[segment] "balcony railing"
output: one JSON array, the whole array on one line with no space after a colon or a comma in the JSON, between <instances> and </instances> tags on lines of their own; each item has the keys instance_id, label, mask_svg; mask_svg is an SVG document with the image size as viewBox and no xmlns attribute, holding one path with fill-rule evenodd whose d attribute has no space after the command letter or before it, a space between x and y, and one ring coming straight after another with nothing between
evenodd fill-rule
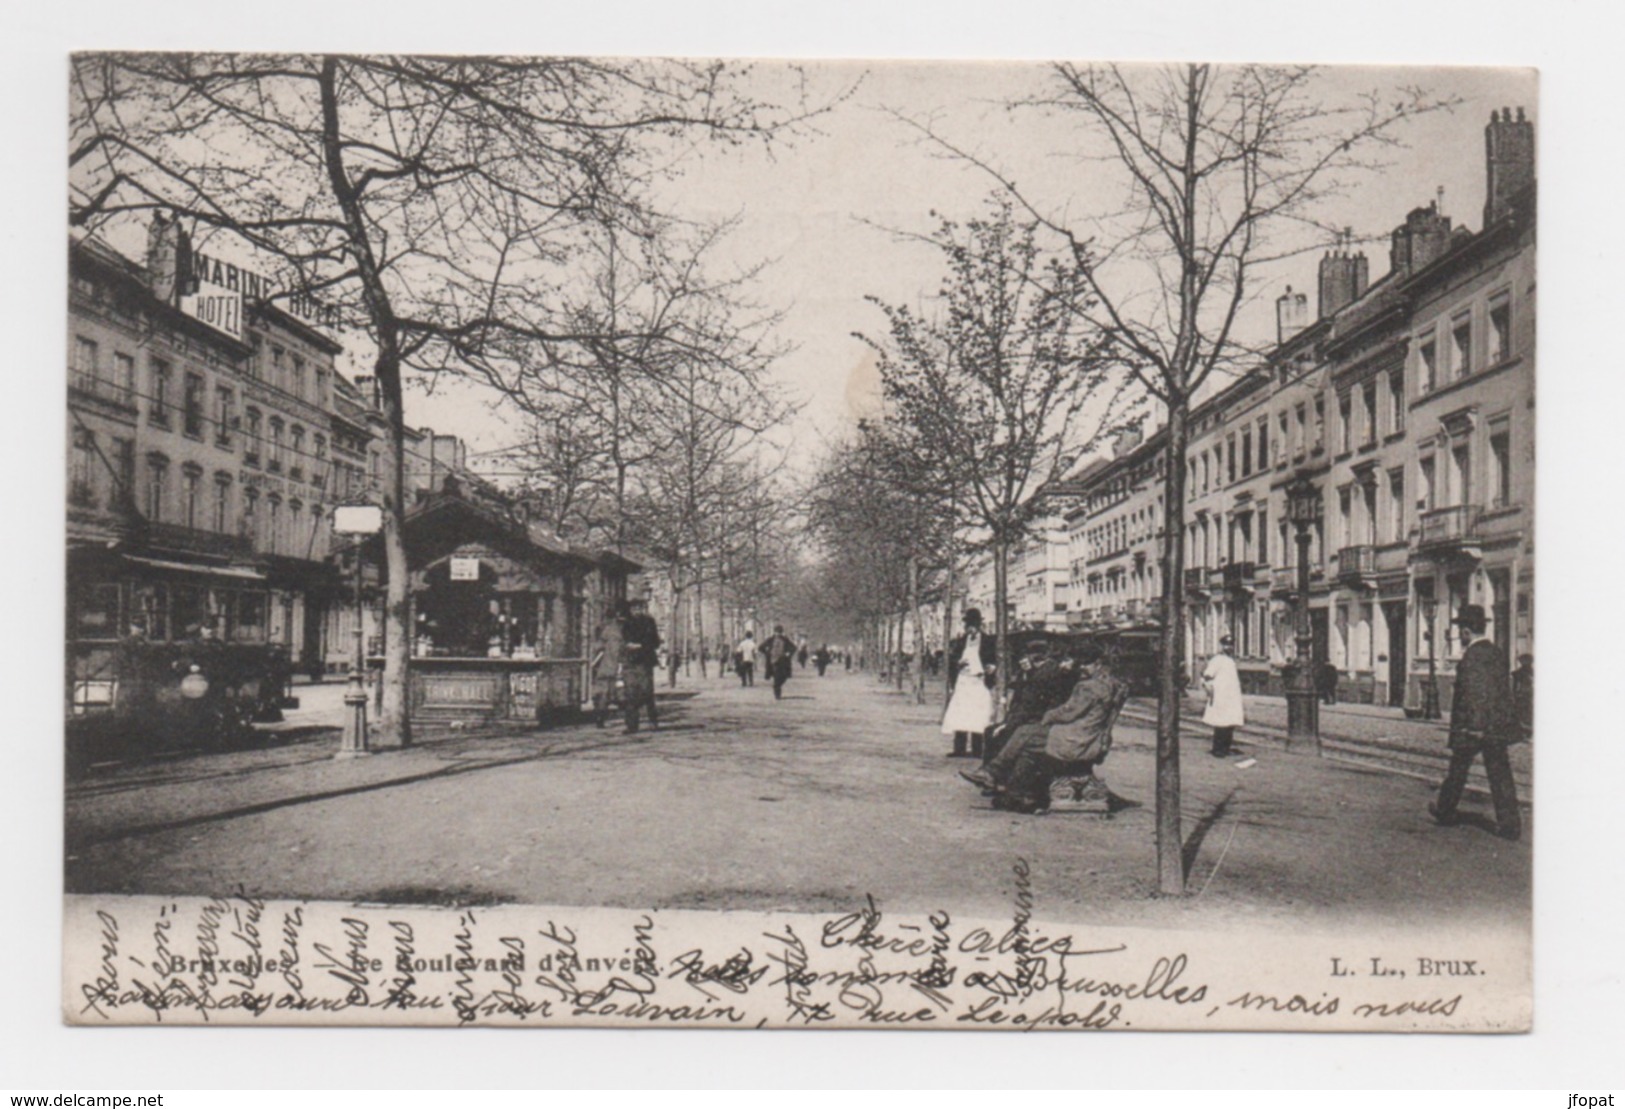
<instances>
[{"instance_id":1,"label":"balcony railing","mask_svg":"<svg viewBox=\"0 0 1625 1109\"><path fill-rule=\"evenodd\" d=\"M1234 561L1226 564L1222 570L1222 583L1224 588L1228 590L1240 590L1250 588L1256 572L1256 564L1252 561Z\"/></svg>"},{"instance_id":2,"label":"balcony railing","mask_svg":"<svg viewBox=\"0 0 1625 1109\"><path fill-rule=\"evenodd\" d=\"M1376 548L1372 545L1354 545L1341 548L1338 557L1338 576L1343 579L1356 579L1370 577L1376 573Z\"/></svg>"},{"instance_id":3,"label":"balcony railing","mask_svg":"<svg viewBox=\"0 0 1625 1109\"><path fill-rule=\"evenodd\" d=\"M254 552L251 539L241 535L225 534L172 524L158 523L148 523L146 537L149 545L161 548L221 556L249 556Z\"/></svg>"},{"instance_id":4,"label":"balcony railing","mask_svg":"<svg viewBox=\"0 0 1625 1109\"><path fill-rule=\"evenodd\" d=\"M1273 567L1270 577L1270 586L1273 593L1291 593L1297 589L1297 566Z\"/></svg>"},{"instance_id":5,"label":"balcony railing","mask_svg":"<svg viewBox=\"0 0 1625 1109\"><path fill-rule=\"evenodd\" d=\"M70 387L76 392L127 407L134 407L134 397L132 388L99 377L93 374L77 371L70 371Z\"/></svg>"},{"instance_id":6,"label":"balcony railing","mask_svg":"<svg viewBox=\"0 0 1625 1109\"><path fill-rule=\"evenodd\" d=\"M1123 614L1126 619L1133 621L1140 621L1145 619L1148 613L1146 601L1142 599L1131 599L1123 605Z\"/></svg>"},{"instance_id":7,"label":"balcony railing","mask_svg":"<svg viewBox=\"0 0 1625 1109\"><path fill-rule=\"evenodd\" d=\"M1184 585L1186 590L1196 592L1205 590L1208 572L1206 568L1197 567L1184 569Z\"/></svg>"},{"instance_id":8,"label":"balcony railing","mask_svg":"<svg viewBox=\"0 0 1625 1109\"><path fill-rule=\"evenodd\" d=\"M1420 518L1419 543L1424 546L1456 544L1464 543L1476 538L1477 524L1481 509L1476 505L1459 505L1446 508L1436 509L1423 513Z\"/></svg>"}]
</instances>

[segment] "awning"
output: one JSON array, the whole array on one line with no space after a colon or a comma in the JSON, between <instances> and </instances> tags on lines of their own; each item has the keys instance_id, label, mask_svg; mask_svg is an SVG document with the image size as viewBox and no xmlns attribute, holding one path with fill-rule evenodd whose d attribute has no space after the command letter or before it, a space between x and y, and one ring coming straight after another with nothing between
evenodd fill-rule
<instances>
[{"instance_id":1,"label":"awning","mask_svg":"<svg viewBox=\"0 0 1625 1109\"><path fill-rule=\"evenodd\" d=\"M209 565L179 562L126 555L126 561L158 569L241 580L266 581L266 575L258 570L246 567Z\"/></svg>"}]
</instances>

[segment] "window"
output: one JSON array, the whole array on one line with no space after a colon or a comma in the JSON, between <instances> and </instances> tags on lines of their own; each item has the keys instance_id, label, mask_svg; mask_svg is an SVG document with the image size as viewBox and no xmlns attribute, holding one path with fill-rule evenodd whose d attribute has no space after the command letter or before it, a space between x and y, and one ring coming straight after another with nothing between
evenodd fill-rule
<instances>
[{"instance_id":1,"label":"window","mask_svg":"<svg viewBox=\"0 0 1625 1109\"><path fill-rule=\"evenodd\" d=\"M324 485L326 473L327 449L327 440L320 432L313 436L314 452L314 457L310 479L312 484L319 487Z\"/></svg>"},{"instance_id":2,"label":"window","mask_svg":"<svg viewBox=\"0 0 1625 1109\"><path fill-rule=\"evenodd\" d=\"M94 477L96 462L94 436L88 428L76 427L73 432L70 459L69 488L69 499L71 504L88 507L95 503Z\"/></svg>"},{"instance_id":3,"label":"window","mask_svg":"<svg viewBox=\"0 0 1625 1109\"><path fill-rule=\"evenodd\" d=\"M1288 413L1284 410L1279 413L1276 438L1273 445L1276 463L1280 465L1285 463L1290 443L1289 435L1290 427L1290 418Z\"/></svg>"},{"instance_id":4,"label":"window","mask_svg":"<svg viewBox=\"0 0 1625 1109\"><path fill-rule=\"evenodd\" d=\"M125 404L133 404L135 388L135 362L132 356L122 353L114 353L114 377L111 384L113 398Z\"/></svg>"},{"instance_id":5,"label":"window","mask_svg":"<svg viewBox=\"0 0 1625 1109\"><path fill-rule=\"evenodd\" d=\"M304 531L303 502L298 499L291 499L288 504L288 525L290 549L295 556L304 556L307 550Z\"/></svg>"},{"instance_id":6,"label":"window","mask_svg":"<svg viewBox=\"0 0 1625 1109\"><path fill-rule=\"evenodd\" d=\"M279 553L282 549L282 530L281 497L276 494L271 494L267 499L266 550L271 553Z\"/></svg>"},{"instance_id":7,"label":"window","mask_svg":"<svg viewBox=\"0 0 1625 1109\"><path fill-rule=\"evenodd\" d=\"M1260 418L1257 422L1257 445L1256 468L1260 470L1267 469L1269 462L1269 457L1267 440L1269 424L1267 416Z\"/></svg>"},{"instance_id":8,"label":"window","mask_svg":"<svg viewBox=\"0 0 1625 1109\"><path fill-rule=\"evenodd\" d=\"M1252 469L1253 453L1252 447L1253 441L1251 429L1243 431L1241 441L1241 475L1245 477L1250 475Z\"/></svg>"},{"instance_id":9,"label":"window","mask_svg":"<svg viewBox=\"0 0 1625 1109\"><path fill-rule=\"evenodd\" d=\"M170 390L172 371L168 362L155 358L150 362L149 413L149 423L166 428L169 422Z\"/></svg>"},{"instance_id":10,"label":"window","mask_svg":"<svg viewBox=\"0 0 1625 1109\"><path fill-rule=\"evenodd\" d=\"M1389 428L1390 434L1397 434L1405 430L1406 422L1406 404L1403 373L1402 369L1395 369L1388 376L1388 384L1390 411Z\"/></svg>"},{"instance_id":11,"label":"window","mask_svg":"<svg viewBox=\"0 0 1625 1109\"><path fill-rule=\"evenodd\" d=\"M1338 505L1337 530L1333 538L1334 545L1340 547L1348 545L1352 545L1353 535L1351 524L1351 489L1348 485L1338 489Z\"/></svg>"},{"instance_id":12,"label":"window","mask_svg":"<svg viewBox=\"0 0 1625 1109\"><path fill-rule=\"evenodd\" d=\"M87 392L96 392L99 379L99 347L96 342L76 335L75 340L72 367L75 387Z\"/></svg>"},{"instance_id":13,"label":"window","mask_svg":"<svg viewBox=\"0 0 1625 1109\"><path fill-rule=\"evenodd\" d=\"M1237 477L1236 439L1232 436L1226 441L1226 464L1225 471L1227 484L1235 482Z\"/></svg>"},{"instance_id":14,"label":"window","mask_svg":"<svg viewBox=\"0 0 1625 1109\"><path fill-rule=\"evenodd\" d=\"M263 341L259 333L251 333L249 337L250 349L250 354L247 364L248 376L257 379L263 378Z\"/></svg>"},{"instance_id":15,"label":"window","mask_svg":"<svg viewBox=\"0 0 1625 1109\"><path fill-rule=\"evenodd\" d=\"M279 388L286 389L284 358L284 352L280 347L272 346L271 351L271 384Z\"/></svg>"},{"instance_id":16,"label":"window","mask_svg":"<svg viewBox=\"0 0 1625 1109\"><path fill-rule=\"evenodd\" d=\"M1451 505L1465 505L1471 503L1471 495L1470 452L1468 444L1463 443L1453 447L1450 454Z\"/></svg>"},{"instance_id":17,"label":"window","mask_svg":"<svg viewBox=\"0 0 1625 1109\"><path fill-rule=\"evenodd\" d=\"M1487 361L1487 365L1496 366L1512 357L1510 300L1508 294L1503 293L1491 299L1488 314L1489 321Z\"/></svg>"},{"instance_id":18,"label":"window","mask_svg":"<svg viewBox=\"0 0 1625 1109\"><path fill-rule=\"evenodd\" d=\"M270 442L267 463L267 468L273 471L279 471L283 468L285 446L284 441L284 424L280 418L273 417L269 420Z\"/></svg>"},{"instance_id":19,"label":"window","mask_svg":"<svg viewBox=\"0 0 1625 1109\"><path fill-rule=\"evenodd\" d=\"M1389 524L1388 539L1396 543L1405 539L1404 515L1404 478L1402 469L1396 469L1389 472Z\"/></svg>"},{"instance_id":20,"label":"window","mask_svg":"<svg viewBox=\"0 0 1625 1109\"><path fill-rule=\"evenodd\" d=\"M1257 538L1258 544L1258 561L1264 565L1270 565L1269 544L1268 515L1267 507L1261 505L1258 511Z\"/></svg>"},{"instance_id":21,"label":"window","mask_svg":"<svg viewBox=\"0 0 1625 1109\"><path fill-rule=\"evenodd\" d=\"M304 359L297 355L291 357L291 377L290 386L293 394L303 399L306 394L306 368Z\"/></svg>"},{"instance_id":22,"label":"window","mask_svg":"<svg viewBox=\"0 0 1625 1109\"><path fill-rule=\"evenodd\" d=\"M1360 544L1373 545L1377 540L1378 506L1378 493L1377 484L1373 476L1361 485L1361 498L1362 510L1359 522L1359 540Z\"/></svg>"},{"instance_id":23,"label":"window","mask_svg":"<svg viewBox=\"0 0 1625 1109\"><path fill-rule=\"evenodd\" d=\"M188 528L196 528L198 524L199 497L201 472L198 468L189 465L183 469L182 486L182 503L181 522Z\"/></svg>"},{"instance_id":24,"label":"window","mask_svg":"<svg viewBox=\"0 0 1625 1109\"><path fill-rule=\"evenodd\" d=\"M111 442L111 459L117 484L110 499L110 504L114 504L121 509L132 510L135 503L135 441L131 438L114 438Z\"/></svg>"},{"instance_id":25,"label":"window","mask_svg":"<svg viewBox=\"0 0 1625 1109\"><path fill-rule=\"evenodd\" d=\"M1305 404L1297 404L1295 411L1295 423L1293 444L1294 448L1294 455L1301 457L1307 449L1308 425L1307 409Z\"/></svg>"},{"instance_id":26,"label":"window","mask_svg":"<svg viewBox=\"0 0 1625 1109\"><path fill-rule=\"evenodd\" d=\"M291 477L297 480L301 478L303 473L304 445L305 430L299 425L293 425L290 432L291 442L291 459L289 471Z\"/></svg>"},{"instance_id":27,"label":"window","mask_svg":"<svg viewBox=\"0 0 1625 1109\"><path fill-rule=\"evenodd\" d=\"M1353 442L1353 435L1352 398L1351 394L1345 393L1339 397L1338 403L1340 426L1340 451L1345 453L1351 450Z\"/></svg>"},{"instance_id":28,"label":"window","mask_svg":"<svg viewBox=\"0 0 1625 1109\"><path fill-rule=\"evenodd\" d=\"M1497 424L1492 424L1489 438L1491 471L1490 486L1493 507L1500 508L1512 504L1510 481L1510 437L1507 425L1504 421Z\"/></svg>"},{"instance_id":29,"label":"window","mask_svg":"<svg viewBox=\"0 0 1625 1109\"><path fill-rule=\"evenodd\" d=\"M329 372L319 366L314 370L315 395L312 399L317 405L326 407L327 401Z\"/></svg>"},{"instance_id":30,"label":"window","mask_svg":"<svg viewBox=\"0 0 1625 1109\"><path fill-rule=\"evenodd\" d=\"M1318 450L1323 449L1326 441L1325 432L1325 426L1326 418L1324 396L1316 396L1314 403L1315 414L1314 435L1314 448Z\"/></svg>"},{"instance_id":31,"label":"window","mask_svg":"<svg viewBox=\"0 0 1625 1109\"><path fill-rule=\"evenodd\" d=\"M242 524L242 535L250 544L252 549L258 549L259 535L258 530L257 507L259 495L258 490L250 487L244 490Z\"/></svg>"},{"instance_id":32,"label":"window","mask_svg":"<svg viewBox=\"0 0 1625 1109\"><path fill-rule=\"evenodd\" d=\"M1436 346L1433 340L1430 338L1419 342L1418 349L1418 375L1419 389L1422 394L1430 393L1438 387Z\"/></svg>"},{"instance_id":33,"label":"window","mask_svg":"<svg viewBox=\"0 0 1625 1109\"><path fill-rule=\"evenodd\" d=\"M1423 457L1419 462L1417 505L1419 513L1435 509L1436 464L1433 456Z\"/></svg>"},{"instance_id":34,"label":"window","mask_svg":"<svg viewBox=\"0 0 1625 1109\"><path fill-rule=\"evenodd\" d=\"M1472 329L1470 316L1464 315L1452 320L1450 349L1452 380L1467 376L1471 369L1471 349Z\"/></svg>"},{"instance_id":35,"label":"window","mask_svg":"<svg viewBox=\"0 0 1625 1109\"><path fill-rule=\"evenodd\" d=\"M195 439L203 439L203 374L188 373L186 377L186 386L181 413L181 430Z\"/></svg>"},{"instance_id":36,"label":"window","mask_svg":"<svg viewBox=\"0 0 1625 1109\"><path fill-rule=\"evenodd\" d=\"M217 389L216 403L216 444L222 447L230 447L232 442L232 430L234 418L234 395L230 388L220 385Z\"/></svg>"},{"instance_id":37,"label":"window","mask_svg":"<svg viewBox=\"0 0 1625 1109\"><path fill-rule=\"evenodd\" d=\"M156 454L148 456L148 476L144 506L147 519L152 522L159 522L163 520L165 504L168 498L168 484L169 462L164 456Z\"/></svg>"},{"instance_id":38,"label":"window","mask_svg":"<svg viewBox=\"0 0 1625 1109\"><path fill-rule=\"evenodd\" d=\"M215 532L226 535L229 531L230 515L230 499L231 477L225 473L218 473L215 477L215 488L212 525Z\"/></svg>"},{"instance_id":39,"label":"window","mask_svg":"<svg viewBox=\"0 0 1625 1109\"><path fill-rule=\"evenodd\" d=\"M1372 445L1377 441L1378 413L1378 388L1376 380L1373 378L1366 381L1362 390L1364 432L1363 445Z\"/></svg>"}]
</instances>

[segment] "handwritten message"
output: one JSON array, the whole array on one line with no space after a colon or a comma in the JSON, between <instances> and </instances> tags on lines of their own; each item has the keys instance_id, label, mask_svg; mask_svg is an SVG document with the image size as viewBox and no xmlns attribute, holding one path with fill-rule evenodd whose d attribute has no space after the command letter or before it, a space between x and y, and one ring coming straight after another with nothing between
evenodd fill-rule
<instances>
[{"instance_id":1,"label":"handwritten message","mask_svg":"<svg viewBox=\"0 0 1625 1109\"><path fill-rule=\"evenodd\" d=\"M945 909L921 914L887 914L869 897L847 911L825 914L624 910L513 906L455 909L271 901L240 895L213 898L71 897L66 906L64 1005L66 1020L84 1024L290 1024L966 1028L1009 1030L1214 1029L1516 1031L1528 1028L1530 987L1526 941L1516 933L1399 936L1347 935L1236 938L1200 932L1048 924L1035 920L1022 866L1017 864L1011 917L998 921L961 920Z\"/></svg>"}]
</instances>

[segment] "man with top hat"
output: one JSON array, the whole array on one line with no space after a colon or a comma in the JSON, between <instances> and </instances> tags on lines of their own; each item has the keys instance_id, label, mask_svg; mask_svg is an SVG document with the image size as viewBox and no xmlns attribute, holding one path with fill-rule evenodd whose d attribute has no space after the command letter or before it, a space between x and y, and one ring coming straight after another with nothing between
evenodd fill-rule
<instances>
[{"instance_id":1,"label":"man with top hat","mask_svg":"<svg viewBox=\"0 0 1625 1109\"><path fill-rule=\"evenodd\" d=\"M949 701L941 726L941 733L953 736L953 748L948 757L982 757L985 733L992 722L994 710L991 690L997 657L996 638L982 633L982 616L977 608L967 608L963 616L965 631L951 641L948 656L948 680Z\"/></svg>"},{"instance_id":2,"label":"man with top hat","mask_svg":"<svg viewBox=\"0 0 1625 1109\"><path fill-rule=\"evenodd\" d=\"M1496 817L1496 833L1504 839L1517 840L1521 834L1521 817L1507 747L1522 737L1505 653L1485 636L1488 621L1482 605L1463 604L1453 622L1468 643L1457 665L1450 712L1449 745L1452 759L1436 800L1428 808L1437 823L1449 825L1457 822L1457 810L1472 763L1482 753Z\"/></svg>"}]
</instances>

